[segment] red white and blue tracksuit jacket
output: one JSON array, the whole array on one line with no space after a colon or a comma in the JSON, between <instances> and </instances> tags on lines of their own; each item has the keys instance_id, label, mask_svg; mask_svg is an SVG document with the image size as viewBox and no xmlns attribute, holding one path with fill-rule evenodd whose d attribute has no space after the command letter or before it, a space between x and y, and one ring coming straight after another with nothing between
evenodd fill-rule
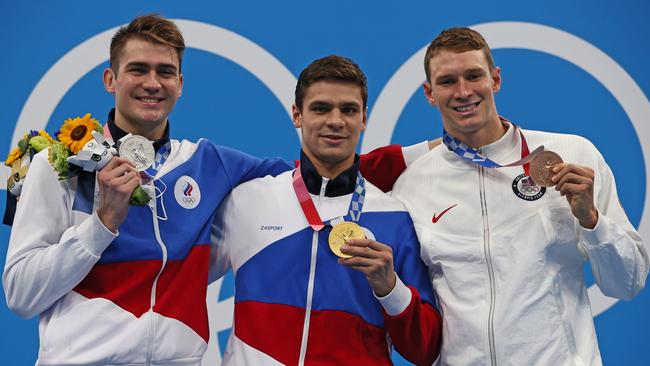
<instances>
[{"instance_id":1,"label":"red white and blue tracksuit jacket","mask_svg":"<svg viewBox=\"0 0 650 366\"><path fill-rule=\"evenodd\" d=\"M426 267L420 258L420 247L409 215L403 205L367 182L365 199L359 224L373 233L377 241L392 246L395 270L400 279L391 293L381 300L375 297L363 273L339 264L328 246L329 228L316 232L309 226L292 187L292 171L274 177L267 176L239 185L222 203L215 227L218 249L216 256L219 265L212 277L219 277L232 267L235 274L235 313L232 333L223 360L224 365L326 365L390 365L391 343L406 358L417 364L431 364L437 356L441 337L441 319L433 305L433 292ZM349 206L358 169L358 163L334 179L321 178L303 153L300 168L315 205L323 221L346 215Z\"/></svg>"},{"instance_id":2,"label":"red white and blue tracksuit jacket","mask_svg":"<svg viewBox=\"0 0 650 366\"><path fill-rule=\"evenodd\" d=\"M24 318L40 314L39 332L40 346L37 364L47 365L98 364L117 364L192 365L200 363L209 339L206 302L211 244L211 225L220 202L240 182L269 173L279 173L291 167L280 160L260 160L237 151L202 140L196 143L172 140L170 154L156 175L159 198L151 201L149 207L130 207L128 216L115 235L105 228L95 212L100 203L93 173L58 182L56 173L47 161L47 150L36 155L31 165L18 206L10 240L3 280L8 306ZM116 140L125 134L109 119L109 127Z\"/></svg>"}]
</instances>

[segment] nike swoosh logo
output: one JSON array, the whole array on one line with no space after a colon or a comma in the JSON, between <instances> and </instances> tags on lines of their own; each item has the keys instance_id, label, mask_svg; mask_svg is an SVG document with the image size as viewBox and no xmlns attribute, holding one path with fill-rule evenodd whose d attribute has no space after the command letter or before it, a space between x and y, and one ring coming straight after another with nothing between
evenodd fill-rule
<instances>
[{"instance_id":1,"label":"nike swoosh logo","mask_svg":"<svg viewBox=\"0 0 650 366\"><path fill-rule=\"evenodd\" d=\"M447 212L456 206L458 205L456 204L454 204L446 209L439 214L441 215L436 216L435 212L432 218L432 223L437 223L442 216Z\"/></svg>"}]
</instances>

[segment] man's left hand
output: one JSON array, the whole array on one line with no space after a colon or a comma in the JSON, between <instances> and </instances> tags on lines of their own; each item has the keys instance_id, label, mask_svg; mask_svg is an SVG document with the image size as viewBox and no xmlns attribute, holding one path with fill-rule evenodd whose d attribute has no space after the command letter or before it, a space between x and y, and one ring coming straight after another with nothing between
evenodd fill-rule
<instances>
[{"instance_id":1,"label":"man's left hand","mask_svg":"<svg viewBox=\"0 0 650 366\"><path fill-rule=\"evenodd\" d=\"M387 245L368 239L355 239L347 241L346 245L341 247L341 251L345 254L352 255L352 258L339 258L339 263L364 273L369 283L375 294L379 297L383 297L389 294L395 286L396 280L396 276L393 265L393 257L392 248Z\"/></svg>"},{"instance_id":2,"label":"man's left hand","mask_svg":"<svg viewBox=\"0 0 650 366\"><path fill-rule=\"evenodd\" d=\"M571 207L572 214L576 217L582 226L589 229L594 229L598 220L598 213L594 204L593 194L594 178L594 172L591 168L574 164L565 163L561 163L553 168L554 176L550 179L556 183L555 189L559 191L562 196L565 196Z\"/></svg>"}]
</instances>

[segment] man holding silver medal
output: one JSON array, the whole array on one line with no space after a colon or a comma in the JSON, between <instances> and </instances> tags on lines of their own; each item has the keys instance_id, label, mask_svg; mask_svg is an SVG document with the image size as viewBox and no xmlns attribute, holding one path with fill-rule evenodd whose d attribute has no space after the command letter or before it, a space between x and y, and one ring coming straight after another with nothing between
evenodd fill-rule
<instances>
[{"instance_id":1,"label":"man holding silver medal","mask_svg":"<svg viewBox=\"0 0 650 366\"><path fill-rule=\"evenodd\" d=\"M139 16L116 32L110 46L110 67L103 72L105 89L115 96L115 108L110 112L103 136L97 136L66 161L80 166L78 174L62 181L48 161L48 149L35 155L23 187L12 230L3 277L3 284L9 307L21 317L40 316L39 331L40 346L37 364L58 365L83 364L200 365L209 337L206 297L211 249L211 226L221 199L237 184L254 177L285 171L292 166L278 159L261 160L204 140L195 142L173 140L169 136L169 116L182 92L183 81L181 63L184 47L183 37L174 23L157 15ZM129 206L132 193L140 184L151 197L143 206ZM90 132L86 125L78 124L70 135L82 136ZM111 140L118 142L119 157L110 158L114 153Z\"/></svg>"},{"instance_id":2,"label":"man holding silver medal","mask_svg":"<svg viewBox=\"0 0 650 366\"><path fill-rule=\"evenodd\" d=\"M582 137L521 129L497 113L494 96L501 86L500 69L494 65L488 45L480 34L467 28L452 28L441 33L429 46L424 62L427 78L424 87L427 100L440 111L444 128L442 145L433 149L410 166L395 184L392 195L405 203L413 219L422 247L422 259L428 265L444 316L443 337L439 365L601 365L601 361L583 274L583 262L589 260L595 281L605 295L625 299L632 299L644 286L648 270L648 257L640 237L627 218L618 200L613 174L596 148Z\"/></svg>"},{"instance_id":3,"label":"man holding silver medal","mask_svg":"<svg viewBox=\"0 0 650 366\"><path fill-rule=\"evenodd\" d=\"M332 55L315 61L302 71L297 84L293 109L294 125L302 130L302 152L299 168L275 177L259 178L237 186L222 204L214 228L218 248L215 258L218 271L212 274L211 279L217 278L232 268L235 274L235 309L233 329L223 360L224 365L332 364L389 365L391 344L407 359L418 365L429 365L436 359L440 343L441 319L434 306L434 298L426 268L419 255L420 249L410 217L401 204L366 181L359 171L359 158L355 153L359 137L366 124L367 81L361 70L349 59Z\"/></svg>"}]
</instances>

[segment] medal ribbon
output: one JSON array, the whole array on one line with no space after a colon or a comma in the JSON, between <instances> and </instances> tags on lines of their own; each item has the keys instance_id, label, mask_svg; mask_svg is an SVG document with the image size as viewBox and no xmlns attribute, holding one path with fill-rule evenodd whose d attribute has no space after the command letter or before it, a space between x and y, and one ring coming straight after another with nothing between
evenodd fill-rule
<instances>
[{"instance_id":1,"label":"medal ribbon","mask_svg":"<svg viewBox=\"0 0 650 366\"><path fill-rule=\"evenodd\" d=\"M322 230L325 226L316 208L308 191L301 173L300 167L294 170L293 181L293 187L303 212L311 228L316 231ZM348 210L348 214L343 218L347 221L351 221L358 222L360 218L365 196L365 180L358 171L352 198Z\"/></svg>"},{"instance_id":2,"label":"medal ribbon","mask_svg":"<svg viewBox=\"0 0 650 366\"><path fill-rule=\"evenodd\" d=\"M171 151L171 142L169 139L164 145L160 147L156 153L154 160L151 166L144 171L152 177L155 176L164 163L168 157Z\"/></svg>"},{"instance_id":3,"label":"medal ribbon","mask_svg":"<svg viewBox=\"0 0 650 366\"><path fill-rule=\"evenodd\" d=\"M477 164L486 168L494 168L509 167L521 165L523 166L524 173L526 176L530 176L530 162L533 158L544 150L544 146L542 145L530 153L527 142L520 128L513 123L506 120L506 121L511 123L514 128L518 131L521 139L521 159L512 163L505 165L501 165L484 156L474 149L447 133L447 132L443 127L443 142L448 149L463 159L472 163Z\"/></svg>"}]
</instances>

